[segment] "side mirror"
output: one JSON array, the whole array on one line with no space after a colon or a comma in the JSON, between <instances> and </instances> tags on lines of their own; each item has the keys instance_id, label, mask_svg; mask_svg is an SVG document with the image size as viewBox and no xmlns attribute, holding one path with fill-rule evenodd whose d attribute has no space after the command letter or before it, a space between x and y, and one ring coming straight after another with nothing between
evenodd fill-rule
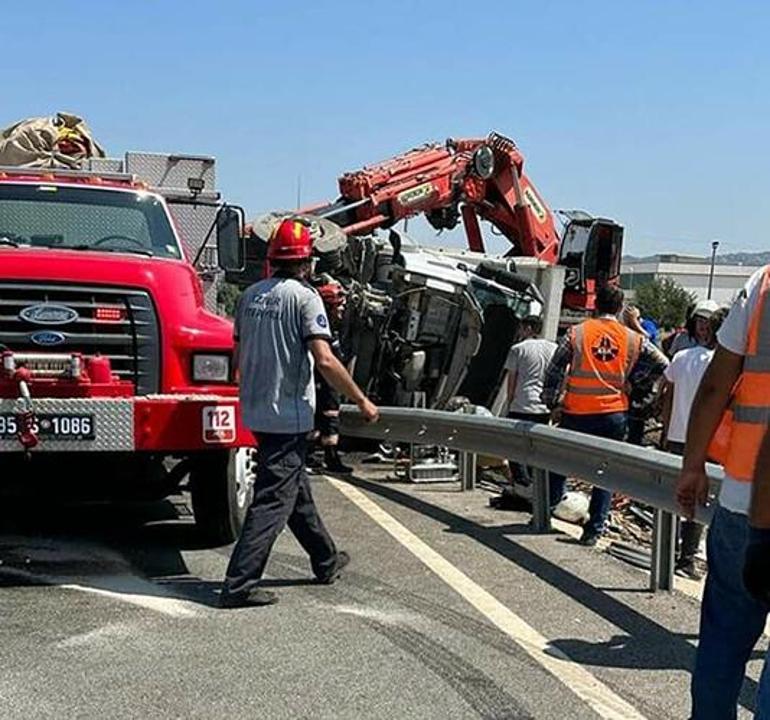
<instances>
[{"instance_id":1,"label":"side mirror","mask_svg":"<svg viewBox=\"0 0 770 720\"><path fill-rule=\"evenodd\" d=\"M241 230L243 213L242 209L234 206L224 205L220 209L217 216L215 225L218 260L219 267L227 272L234 273L242 271L245 265L245 256L244 241Z\"/></svg>"}]
</instances>

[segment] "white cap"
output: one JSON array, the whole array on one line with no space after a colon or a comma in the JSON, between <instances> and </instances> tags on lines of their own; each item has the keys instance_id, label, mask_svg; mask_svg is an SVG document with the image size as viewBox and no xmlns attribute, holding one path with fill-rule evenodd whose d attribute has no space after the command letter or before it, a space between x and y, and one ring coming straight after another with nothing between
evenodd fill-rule
<instances>
[{"instance_id":1,"label":"white cap","mask_svg":"<svg viewBox=\"0 0 770 720\"><path fill-rule=\"evenodd\" d=\"M692 317L700 316L707 319L711 317L711 315L719 309L719 305L714 301L709 299L700 301L696 304L692 312Z\"/></svg>"}]
</instances>

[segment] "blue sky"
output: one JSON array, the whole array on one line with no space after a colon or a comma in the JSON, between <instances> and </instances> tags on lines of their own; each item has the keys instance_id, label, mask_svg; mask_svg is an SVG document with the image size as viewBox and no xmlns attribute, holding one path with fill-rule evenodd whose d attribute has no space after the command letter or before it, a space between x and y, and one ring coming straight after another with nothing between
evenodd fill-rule
<instances>
[{"instance_id":1,"label":"blue sky","mask_svg":"<svg viewBox=\"0 0 770 720\"><path fill-rule=\"evenodd\" d=\"M626 251L636 254L665 251L708 253L711 240L720 238L724 252L767 249L770 184L770 2L526 2L495 0L474 4L466 2L261 2L209 1L62 2L39 1L4 6L1 126L25 117L66 109L83 115L112 155L131 149L211 154L218 157L220 186L250 213L295 205L299 175L304 203L334 198L337 175L433 139L483 135L493 128L515 139L525 154L530 175L552 208L581 208L617 219L626 226ZM432 236L421 226L421 240Z\"/></svg>"}]
</instances>

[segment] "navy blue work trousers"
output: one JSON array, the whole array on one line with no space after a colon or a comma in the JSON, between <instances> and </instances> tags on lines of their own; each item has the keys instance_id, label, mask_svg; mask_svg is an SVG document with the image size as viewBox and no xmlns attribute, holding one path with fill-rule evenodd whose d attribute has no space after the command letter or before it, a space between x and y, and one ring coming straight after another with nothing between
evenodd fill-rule
<instances>
[{"instance_id":1,"label":"navy blue work trousers","mask_svg":"<svg viewBox=\"0 0 770 720\"><path fill-rule=\"evenodd\" d=\"M742 575L744 559L749 537L748 516L730 511L717 505L707 536L707 550L708 570L701 608L699 639L691 688L692 702L692 720L736 720L737 706L748 660L764 629L769 608L753 598L745 588ZM756 699L756 720L770 720L770 666L765 659Z\"/></svg>"},{"instance_id":2,"label":"navy blue work trousers","mask_svg":"<svg viewBox=\"0 0 770 720\"><path fill-rule=\"evenodd\" d=\"M252 504L248 510L240 536L231 556L222 590L223 594L243 594L257 584L262 577L272 546L283 529L287 525L309 556L314 574L318 577L323 576L333 567L336 559L336 548L319 515L313 499L305 465L307 446L306 434L281 434L259 433L257 437L259 445L257 471Z\"/></svg>"},{"instance_id":3,"label":"navy blue work trousers","mask_svg":"<svg viewBox=\"0 0 770 720\"><path fill-rule=\"evenodd\" d=\"M560 424L561 428L615 440L624 440L627 432L627 413L623 412L600 414L564 414ZM592 491L589 509L589 519L585 527L588 532L599 534L603 532L611 508L612 492L595 486ZM551 498L564 496L565 477L551 472L550 478L551 490Z\"/></svg>"}]
</instances>

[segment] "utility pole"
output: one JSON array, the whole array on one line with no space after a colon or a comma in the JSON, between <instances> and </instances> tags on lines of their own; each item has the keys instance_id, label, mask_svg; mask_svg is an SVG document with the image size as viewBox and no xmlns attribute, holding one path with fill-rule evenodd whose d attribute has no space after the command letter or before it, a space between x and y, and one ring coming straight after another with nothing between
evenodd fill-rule
<instances>
[{"instance_id":1,"label":"utility pole","mask_svg":"<svg viewBox=\"0 0 770 720\"><path fill-rule=\"evenodd\" d=\"M712 298L713 281L715 266L715 262L717 250L720 244L719 240L716 240L711 243L712 250L710 270L709 277L707 298L710 299Z\"/></svg>"}]
</instances>

